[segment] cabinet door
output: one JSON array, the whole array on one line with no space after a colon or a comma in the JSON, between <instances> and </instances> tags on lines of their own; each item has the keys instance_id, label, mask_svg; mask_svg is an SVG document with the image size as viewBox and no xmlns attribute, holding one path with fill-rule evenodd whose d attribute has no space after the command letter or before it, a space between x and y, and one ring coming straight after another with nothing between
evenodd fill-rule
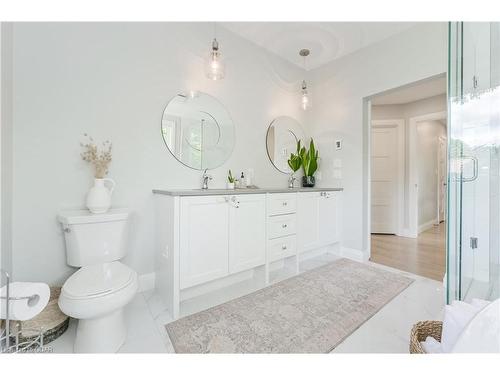
<instances>
[{"instance_id":1,"label":"cabinet door","mask_svg":"<svg viewBox=\"0 0 500 375\"><path fill-rule=\"evenodd\" d=\"M229 205L224 196L207 197L185 197L181 198L180 229L180 288L183 289L228 275L229 228Z\"/></svg>"},{"instance_id":2,"label":"cabinet door","mask_svg":"<svg viewBox=\"0 0 500 375\"><path fill-rule=\"evenodd\" d=\"M261 194L251 194L249 195L238 195L230 198L230 229L229 262L229 272L234 273L239 272L265 264L266 219L266 204L265 195Z\"/></svg>"},{"instance_id":3,"label":"cabinet door","mask_svg":"<svg viewBox=\"0 0 500 375\"><path fill-rule=\"evenodd\" d=\"M328 245L334 243L338 240L338 222L337 220L338 204L337 200L338 198L336 194L331 192L324 192L320 199L319 210L319 233L320 241L321 245Z\"/></svg>"},{"instance_id":4,"label":"cabinet door","mask_svg":"<svg viewBox=\"0 0 500 375\"><path fill-rule=\"evenodd\" d=\"M299 193L297 200L297 236L299 252L310 250L316 248L320 245L319 228L319 206L321 197L319 192L313 192L309 193Z\"/></svg>"}]
</instances>

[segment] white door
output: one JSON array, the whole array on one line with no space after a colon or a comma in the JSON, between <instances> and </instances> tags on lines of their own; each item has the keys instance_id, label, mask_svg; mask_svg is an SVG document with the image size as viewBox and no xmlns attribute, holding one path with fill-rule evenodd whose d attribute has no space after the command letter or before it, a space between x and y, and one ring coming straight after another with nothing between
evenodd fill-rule
<instances>
[{"instance_id":1,"label":"white door","mask_svg":"<svg viewBox=\"0 0 500 375\"><path fill-rule=\"evenodd\" d=\"M398 181L398 128L396 123L394 126L389 125L379 126L372 125L371 138L371 233L379 233L396 234L398 223L398 191L397 187Z\"/></svg>"},{"instance_id":2,"label":"white door","mask_svg":"<svg viewBox=\"0 0 500 375\"><path fill-rule=\"evenodd\" d=\"M321 196L319 192L313 192L309 193L299 193L297 200L297 235L299 252L310 250L320 246L320 238L319 234L320 232L319 209L321 200Z\"/></svg>"},{"instance_id":3,"label":"white door","mask_svg":"<svg viewBox=\"0 0 500 375\"><path fill-rule=\"evenodd\" d=\"M439 222L443 222L445 219L446 192L447 178L447 159L446 142L446 138L442 137L439 137L438 142L438 206L438 214Z\"/></svg>"},{"instance_id":4,"label":"white door","mask_svg":"<svg viewBox=\"0 0 500 375\"><path fill-rule=\"evenodd\" d=\"M180 229L180 288L183 289L228 275L229 233L229 206L224 196L186 197L181 198Z\"/></svg>"},{"instance_id":5,"label":"white door","mask_svg":"<svg viewBox=\"0 0 500 375\"><path fill-rule=\"evenodd\" d=\"M265 219L266 215L266 199L264 194L251 194L234 196L230 198L230 222L229 273L234 273L250 269L265 264L266 225Z\"/></svg>"},{"instance_id":6,"label":"white door","mask_svg":"<svg viewBox=\"0 0 500 375\"><path fill-rule=\"evenodd\" d=\"M338 232L337 228L338 224L337 219L337 194L330 192L325 192L320 196L319 207L319 236L321 245L328 245L334 243L338 240Z\"/></svg>"}]
</instances>

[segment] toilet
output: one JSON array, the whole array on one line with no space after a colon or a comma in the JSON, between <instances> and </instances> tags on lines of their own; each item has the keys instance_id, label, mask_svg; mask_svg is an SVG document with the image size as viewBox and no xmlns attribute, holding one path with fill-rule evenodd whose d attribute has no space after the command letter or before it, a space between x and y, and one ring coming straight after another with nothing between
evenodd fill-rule
<instances>
[{"instance_id":1,"label":"toilet","mask_svg":"<svg viewBox=\"0 0 500 375\"><path fill-rule=\"evenodd\" d=\"M126 247L127 221L130 213L125 209L114 209L102 214L93 214L88 211L73 211L61 212L57 217L63 228L66 245L67 264L74 267L81 267L63 285L59 299L59 306L62 312L71 317L78 319L78 323L74 347L75 353L104 353L117 352L126 339L126 329L124 317L124 307L132 300L138 289L137 273L119 261L126 255Z\"/></svg>"}]
</instances>

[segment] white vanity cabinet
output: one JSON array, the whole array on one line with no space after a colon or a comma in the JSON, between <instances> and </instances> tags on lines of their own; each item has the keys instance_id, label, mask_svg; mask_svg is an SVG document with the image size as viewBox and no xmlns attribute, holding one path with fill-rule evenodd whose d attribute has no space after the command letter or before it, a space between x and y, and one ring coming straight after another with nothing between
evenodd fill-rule
<instances>
[{"instance_id":1,"label":"white vanity cabinet","mask_svg":"<svg viewBox=\"0 0 500 375\"><path fill-rule=\"evenodd\" d=\"M229 271L228 255L229 251L229 205L226 197L216 196L202 196L198 197L184 197L180 199L180 255L179 259L180 273L180 285L181 289L216 279L227 275Z\"/></svg>"},{"instance_id":2,"label":"white vanity cabinet","mask_svg":"<svg viewBox=\"0 0 500 375\"><path fill-rule=\"evenodd\" d=\"M265 223L262 219L265 215L265 194L260 194L249 195L184 197L180 199L180 288L184 289L265 264Z\"/></svg>"},{"instance_id":3,"label":"white vanity cabinet","mask_svg":"<svg viewBox=\"0 0 500 375\"><path fill-rule=\"evenodd\" d=\"M320 192L312 192L310 193L301 193L297 200L297 209L299 213L298 218L298 227L300 228L300 232L298 236L298 251L301 252L317 248L320 244L319 233L320 215L319 217L320 203Z\"/></svg>"},{"instance_id":4,"label":"white vanity cabinet","mask_svg":"<svg viewBox=\"0 0 500 375\"><path fill-rule=\"evenodd\" d=\"M267 236L268 240L267 245L268 262L272 262L297 255L296 249L297 217L296 213L297 203L297 194L289 193L275 193L273 194L268 194L267 201Z\"/></svg>"},{"instance_id":5,"label":"white vanity cabinet","mask_svg":"<svg viewBox=\"0 0 500 375\"><path fill-rule=\"evenodd\" d=\"M235 273L250 269L265 264L265 259L266 255L265 250L266 228L265 221L261 219L265 217L266 207L266 200L264 194L253 194L249 195L244 195L234 196L234 202L230 205L229 224L229 273Z\"/></svg>"},{"instance_id":6,"label":"white vanity cabinet","mask_svg":"<svg viewBox=\"0 0 500 375\"><path fill-rule=\"evenodd\" d=\"M264 285L268 282L270 273L280 275L281 266L288 271L286 278L300 271L300 259L304 259L315 253L331 252L339 241L338 217L339 205L340 189L318 190L259 189L259 192L253 191L201 191L197 194L192 191L156 191L156 254L155 287L175 320L181 315L180 307L182 302L196 298L202 298L205 294L251 278Z\"/></svg>"},{"instance_id":7,"label":"white vanity cabinet","mask_svg":"<svg viewBox=\"0 0 500 375\"><path fill-rule=\"evenodd\" d=\"M326 191L320 193L318 212L319 222L319 236L320 246L324 246L338 242L339 226L338 220L339 208L338 203L339 197L339 193Z\"/></svg>"},{"instance_id":8,"label":"white vanity cabinet","mask_svg":"<svg viewBox=\"0 0 500 375\"><path fill-rule=\"evenodd\" d=\"M328 245L338 241L338 192L320 191L321 192L299 193L297 200L297 217L299 230L298 233L298 252L304 252Z\"/></svg>"}]
</instances>

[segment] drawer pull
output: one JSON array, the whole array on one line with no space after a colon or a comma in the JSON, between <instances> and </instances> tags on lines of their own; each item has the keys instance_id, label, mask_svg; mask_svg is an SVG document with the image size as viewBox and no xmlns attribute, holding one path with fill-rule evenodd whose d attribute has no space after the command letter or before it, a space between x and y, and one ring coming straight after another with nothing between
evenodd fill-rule
<instances>
[{"instance_id":1,"label":"drawer pull","mask_svg":"<svg viewBox=\"0 0 500 375\"><path fill-rule=\"evenodd\" d=\"M287 224L282 224L282 228L287 228Z\"/></svg>"},{"instance_id":2,"label":"drawer pull","mask_svg":"<svg viewBox=\"0 0 500 375\"><path fill-rule=\"evenodd\" d=\"M282 204L283 206L287 206L287 202L283 202Z\"/></svg>"},{"instance_id":3,"label":"drawer pull","mask_svg":"<svg viewBox=\"0 0 500 375\"><path fill-rule=\"evenodd\" d=\"M286 250L287 248L287 247L284 243L282 246L282 250Z\"/></svg>"}]
</instances>

